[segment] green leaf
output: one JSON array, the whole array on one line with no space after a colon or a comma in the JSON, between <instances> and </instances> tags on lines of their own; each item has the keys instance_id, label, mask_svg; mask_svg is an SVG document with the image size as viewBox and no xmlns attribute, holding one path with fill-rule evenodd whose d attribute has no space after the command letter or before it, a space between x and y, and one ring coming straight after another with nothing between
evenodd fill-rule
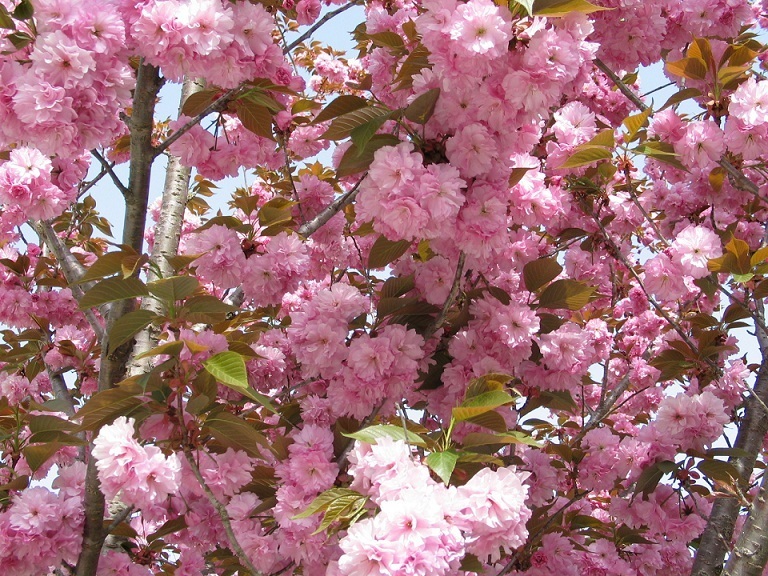
<instances>
[{"instance_id":1,"label":"green leaf","mask_svg":"<svg viewBox=\"0 0 768 576\"><path fill-rule=\"evenodd\" d=\"M25 459L31 470L34 472L43 466L57 451L66 445L56 442L51 442L49 443L25 446L22 450Z\"/></svg>"},{"instance_id":2,"label":"green leaf","mask_svg":"<svg viewBox=\"0 0 768 576\"><path fill-rule=\"evenodd\" d=\"M577 280L569 279L561 279L552 283L543 291L539 300L539 306L543 308L558 309L563 308L575 311L580 309L587 305L595 292L595 288Z\"/></svg>"},{"instance_id":3,"label":"green leaf","mask_svg":"<svg viewBox=\"0 0 768 576\"><path fill-rule=\"evenodd\" d=\"M77 413L76 417L81 420L80 430L96 431L105 424L109 424L119 417L128 415L144 404L140 397L141 391L133 387L119 387L102 391L93 395Z\"/></svg>"},{"instance_id":4,"label":"green leaf","mask_svg":"<svg viewBox=\"0 0 768 576\"><path fill-rule=\"evenodd\" d=\"M247 99L241 99L235 102L235 110L238 117L246 129L257 135L271 140L275 140L272 130L272 115L267 107L259 105Z\"/></svg>"},{"instance_id":5,"label":"green leaf","mask_svg":"<svg viewBox=\"0 0 768 576\"><path fill-rule=\"evenodd\" d=\"M367 106L368 102L364 99L353 95L341 95L325 107L313 120L311 124L318 124Z\"/></svg>"},{"instance_id":6,"label":"green leaf","mask_svg":"<svg viewBox=\"0 0 768 576\"><path fill-rule=\"evenodd\" d=\"M388 31L376 33L367 35L367 38L371 40L375 46L389 48L397 52L401 52L405 47L402 37L398 33Z\"/></svg>"},{"instance_id":7,"label":"green leaf","mask_svg":"<svg viewBox=\"0 0 768 576\"><path fill-rule=\"evenodd\" d=\"M484 571L484 567L483 563L479 560L477 556L467 553L462 559L459 568L461 571L477 573L481 573Z\"/></svg>"},{"instance_id":8,"label":"green leaf","mask_svg":"<svg viewBox=\"0 0 768 576\"><path fill-rule=\"evenodd\" d=\"M53 431L62 432L69 432L76 431L78 426L61 418L51 415L38 415L30 417L29 424L30 433L34 434Z\"/></svg>"},{"instance_id":9,"label":"green leaf","mask_svg":"<svg viewBox=\"0 0 768 576\"><path fill-rule=\"evenodd\" d=\"M383 117L388 118L393 113L389 109L376 106L367 106L342 115L332 121L331 125L320 137L321 139L334 140L342 140L350 136L353 129Z\"/></svg>"},{"instance_id":10,"label":"green leaf","mask_svg":"<svg viewBox=\"0 0 768 576\"><path fill-rule=\"evenodd\" d=\"M710 479L719 481L729 485L735 485L739 480L740 476L738 470L734 465L724 461L716 460L703 460L696 465L696 468Z\"/></svg>"},{"instance_id":11,"label":"green leaf","mask_svg":"<svg viewBox=\"0 0 768 576\"><path fill-rule=\"evenodd\" d=\"M258 212L259 222L261 226L266 227L272 226L280 224L285 224L292 221L292 209L297 203L282 197L277 197L270 200L261 207Z\"/></svg>"},{"instance_id":12,"label":"green leaf","mask_svg":"<svg viewBox=\"0 0 768 576\"><path fill-rule=\"evenodd\" d=\"M636 481L634 493L636 496L639 492L646 496L652 492L653 492L665 473L659 465L661 463L655 463L644 469Z\"/></svg>"},{"instance_id":13,"label":"green leaf","mask_svg":"<svg viewBox=\"0 0 768 576\"><path fill-rule=\"evenodd\" d=\"M544 445L537 441L524 432L514 431L496 434L484 433L470 433L465 436L462 442L463 448L469 448L477 446L496 445L526 445L540 448Z\"/></svg>"},{"instance_id":14,"label":"green leaf","mask_svg":"<svg viewBox=\"0 0 768 576\"><path fill-rule=\"evenodd\" d=\"M534 292L557 277L563 270L562 266L557 262L556 258L552 257L550 258L543 258L529 262L523 267L523 275L525 286L529 291Z\"/></svg>"},{"instance_id":15,"label":"green leaf","mask_svg":"<svg viewBox=\"0 0 768 576\"><path fill-rule=\"evenodd\" d=\"M258 448L260 446L266 449L267 453L273 450L267 438L256 430L243 419L222 409L218 409L211 412L205 419L205 425L217 440L227 446L242 450L252 456L260 458L264 456Z\"/></svg>"},{"instance_id":16,"label":"green leaf","mask_svg":"<svg viewBox=\"0 0 768 576\"><path fill-rule=\"evenodd\" d=\"M203 363L204 368L219 382L224 385L263 405L274 413L278 413L269 398L257 392L250 387L248 383L248 376L245 361L242 355L232 351L225 351L213 356Z\"/></svg>"},{"instance_id":17,"label":"green leaf","mask_svg":"<svg viewBox=\"0 0 768 576\"><path fill-rule=\"evenodd\" d=\"M393 261L405 254L411 245L411 242L406 240L394 241L388 239L381 234L374 243L369 254L368 261L368 269L383 268Z\"/></svg>"},{"instance_id":18,"label":"green leaf","mask_svg":"<svg viewBox=\"0 0 768 576\"><path fill-rule=\"evenodd\" d=\"M0 28L6 29L15 30L15 23L11 18L6 8L2 5L0 5Z\"/></svg>"},{"instance_id":19,"label":"green leaf","mask_svg":"<svg viewBox=\"0 0 768 576\"><path fill-rule=\"evenodd\" d=\"M599 11L609 10L611 9L595 5L585 0L534 0L532 14L538 16L559 17L566 16L572 12L580 12L587 14Z\"/></svg>"},{"instance_id":20,"label":"green leaf","mask_svg":"<svg viewBox=\"0 0 768 576\"><path fill-rule=\"evenodd\" d=\"M84 294L79 303L79 308L83 310L92 307L97 307L107 303L127 299L140 297L149 295L146 285L137 278L131 277L126 279L121 277L109 278L100 282Z\"/></svg>"},{"instance_id":21,"label":"green leaf","mask_svg":"<svg viewBox=\"0 0 768 576\"><path fill-rule=\"evenodd\" d=\"M623 123L627 130L627 142L631 142L635 137L641 128L647 124L649 117L653 114L653 110L650 107L637 114L632 115L626 118Z\"/></svg>"},{"instance_id":22,"label":"green leaf","mask_svg":"<svg viewBox=\"0 0 768 576\"><path fill-rule=\"evenodd\" d=\"M398 83L395 91L403 89L411 88L413 84L413 76L420 73L422 69L431 67L429 60L430 52L425 46L419 43L408 56L403 63L394 81Z\"/></svg>"},{"instance_id":23,"label":"green leaf","mask_svg":"<svg viewBox=\"0 0 768 576\"><path fill-rule=\"evenodd\" d=\"M194 117L200 114L209 106L216 101L220 91L218 90L201 90L203 91L196 92L187 97L182 107L182 114L190 117Z\"/></svg>"},{"instance_id":24,"label":"green leaf","mask_svg":"<svg viewBox=\"0 0 768 576\"><path fill-rule=\"evenodd\" d=\"M634 151L654 159L668 164L682 171L688 171L686 167L681 163L672 145L659 141L646 141L641 146L637 147Z\"/></svg>"},{"instance_id":25,"label":"green leaf","mask_svg":"<svg viewBox=\"0 0 768 576\"><path fill-rule=\"evenodd\" d=\"M455 420L460 421L464 421L469 420L506 404L513 403L516 399L506 392L499 390L494 390L473 397L463 402L461 406L453 408L452 414Z\"/></svg>"},{"instance_id":26,"label":"green leaf","mask_svg":"<svg viewBox=\"0 0 768 576\"><path fill-rule=\"evenodd\" d=\"M178 355L184 347L185 342L182 340L175 340L173 341L166 342L136 356L137 360L147 357L155 356L163 354L166 354L173 357Z\"/></svg>"},{"instance_id":27,"label":"green leaf","mask_svg":"<svg viewBox=\"0 0 768 576\"><path fill-rule=\"evenodd\" d=\"M183 515L167 521L156 530L147 536L147 542L151 543L156 540L164 536L175 533L187 528L186 518Z\"/></svg>"},{"instance_id":28,"label":"green leaf","mask_svg":"<svg viewBox=\"0 0 768 576\"><path fill-rule=\"evenodd\" d=\"M406 440L409 444L422 447L426 447L426 442L418 435L401 427L387 424L381 424L368 427L353 433L343 433L344 436L369 444L376 444L377 440L385 437L405 442Z\"/></svg>"},{"instance_id":29,"label":"green leaf","mask_svg":"<svg viewBox=\"0 0 768 576\"><path fill-rule=\"evenodd\" d=\"M405 109L404 114L407 119L415 123L423 125L429 120L434 112L435 106L440 94L440 88L433 88L424 93L419 96Z\"/></svg>"},{"instance_id":30,"label":"green leaf","mask_svg":"<svg viewBox=\"0 0 768 576\"><path fill-rule=\"evenodd\" d=\"M508 426L503 416L494 410L488 410L484 412L471 417L466 420L468 422L494 431L498 433L506 433ZM467 410L462 408L461 410Z\"/></svg>"},{"instance_id":31,"label":"green leaf","mask_svg":"<svg viewBox=\"0 0 768 576\"><path fill-rule=\"evenodd\" d=\"M569 169L588 165L599 161L608 159L612 157L612 150L606 147L583 144L576 147L575 151L562 165L555 167L558 169Z\"/></svg>"},{"instance_id":32,"label":"green leaf","mask_svg":"<svg viewBox=\"0 0 768 576\"><path fill-rule=\"evenodd\" d=\"M685 88L672 95L658 111L662 111L669 107L680 103L688 99L703 96L700 90L693 88Z\"/></svg>"},{"instance_id":33,"label":"green leaf","mask_svg":"<svg viewBox=\"0 0 768 576\"><path fill-rule=\"evenodd\" d=\"M704 80L707 75L707 65L703 60L694 57L692 58L687 57L680 60L666 63L666 70L676 76L697 80Z\"/></svg>"},{"instance_id":34,"label":"green leaf","mask_svg":"<svg viewBox=\"0 0 768 576\"><path fill-rule=\"evenodd\" d=\"M309 505L304 511L292 517L294 519L300 519L307 518L319 512L327 510L330 503L339 498L352 497L363 497L363 495L353 490L345 488L332 488L318 495Z\"/></svg>"},{"instance_id":35,"label":"green leaf","mask_svg":"<svg viewBox=\"0 0 768 576\"><path fill-rule=\"evenodd\" d=\"M362 152L353 144L343 155L337 170L337 176L342 177L351 175L367 170L374 158L375 152L379 149L386 146L395 146L401 142L396 136L389 134L375 134L366 145Z\"/></svg>"},{"instance_id":36,"label":"green leaf","mask_svg":"<svg viewBox=\"0 0 768 576\"><path fill-rule=\"evenodd\" d=\"M34 13L34 9L32 3L28 0L21 0L14 10L13 15L15 19L22 20L26 20L32 18Z\"/></svg>"},{"instance_id":37,"label":"green leaf","mask_svg":"<svg viewBox=\"0 0 768 576\"><path fill-rule=\"evenodd\" d=\"M722 448L711 448L706 451L706 455L709 457L723 456L739 458L751 458L752 454L744 449L736 448L720 447Z\"/></svg>"},{"instance_id":38,"label":"green leaf","mask_svg":"<svg viewBox=\"0 0 768 576\"><path fill-rule=\"evenodd\" d=\"M414 288L415 284L414 275L408 275L410 276L398 277L392 277L386 280L382 286L379 294L381 298L397 298L404 295Z\"/></svg>"},{"instance_id":39,"label":"green leaf","mask_svg":"<svg viewBox=\"0 0 768 576\"><path fill-rule=\"evenodd\" d=\"M191 295L196 291L199 286L199 282L195 277L189 276L172 276L174 277L165 278L149 283L147 287L150 293L157 298L171 305L177 301L182 300Z\"/></svg>"},{"instance_id":40,"label":"green leaf","mask_svg":"<svg viewBox=\"0 0 768 576\"><path fill-rule=\"evenodd\" d=\"M465 394L465 402L488 392L495 391L503 391L506 384L513 378L509 375L500 373L489 373L470 381Z\"/></svg>"},{"instance_id":41,"label":"green leaf","mask_svg":"<svg viewBox=\"0 0 768 576\"><path fill-rule=\"evenodd\" d=\"M100 257L87 269L85 273L75 284L80 284L94 280L98 280L121 272L122 259L127 255L124 251L118 252L112 252L105 254Z\"/></svg>"},{"instance_id":42,"label":"green leaf","mask_svg":"<svg viewBox=\"0 0 768 576\"><path fill-rule=\"evenodd\" d=\"M357 149L359 154L363 153L367 144L370 140L388 119L388 116L381 116L374 119L353 129L350 133L351 139Z\"/></svg>"},{"instance_id":43,"label":"green leaf","mask_svg":"<svg viewBox=\"0 0 768 576\"><path fill-rule=\"evenodd\" d=\"M306 518L318 512L324 512L324 518L313 535L323 531L336 521L347 521L352 522L363 513L368 497L351 490L342 488L334 488L319 495L304 512L293 517L297 519Z\"/></svg>"},{"instance_id":44,"label":"green leaf","mask_svg":"<svg viewBox=\"0 0 768 576\"><path fill-rule=\"evenodd\" d=\"M447 450L440 452L432 452L426 457L425 461L429 468L437 474L446 485L450 484L450 479L460 455L453 450Z\"/></svg>"},{"instance_id":45,"label":"green leaf","mask_svg":"<svg viewBox=\"0 0 768 576\"><path fill-rule=\"evenodd\" d=\"M159 316L153 312L148 310L136 310L125 315L118 319L112 327L108 334L109 348L110 353L124 343L129 341L136 334L141 330L147 327L153 320Z\"/></svg>"}]
</instances>

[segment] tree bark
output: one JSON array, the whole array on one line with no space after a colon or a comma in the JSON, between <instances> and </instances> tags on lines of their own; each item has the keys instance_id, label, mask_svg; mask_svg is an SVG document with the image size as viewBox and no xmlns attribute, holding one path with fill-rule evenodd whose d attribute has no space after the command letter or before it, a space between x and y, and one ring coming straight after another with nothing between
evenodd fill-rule
<instances>
[{"instance_id":1,"label":"tree bark","mask_svg":"<svg viewBox=\"0 0 768 576\"><path fill-rule=\"evenodd\" d=\"M180 158L169 154L161 206L160 215L155 230L155 238L147 275L148 282L172 275L173 270L166 258L177 254L179 245L182 226L187 203L191 169L182 165ZM134 346L130 369L131 376L148 371L150 359L135 360L136 356L152 348L153 337L149 328L138 332ZM179 115L186 99L192 94L201 90L203 86L197 80L188 78L183 82L179 111ZM141 308L157 313L162 313L160 302L146 297L142 302Z\"/></svg>"},{"instance_id":2,"label":"tree bark","mask_svg":"<svg viewBox=\"0 0 768 576\"><path fill-rule=\"evenodd\" d=\"M138 71L131 118L129 122L131 142L130 178L125 203L126 207L122 241L138 252L142 251L149 194L151 167L154 158L152 143L155 104L162 82L157 68L142 63ZM82 549L75 570L76 576L96 576L101 552L106 535L104 524L105 500L100 488L95 463L91 456L89 447L84 501L85 519ZM109 332L115 322L136 307L132 299L114 303L110 308L101 344L102 349L98 391L107 390L123 379L131 349L130 345L124 345L109 353Z\"/></svg>"},{"instance_id":3,"label":"tree bark","mask_svg":"<svg viewBox=\"0 0 768 576\"><path fill-rule=\"evenodd\" d=\"M734 447L745 451L749 454L742 457L732 457L728 460L739 472L739 488L744 494L748 490L751 476L757 457L763 447L763 440L768 430L768 417L764 407L768 400L768 337L756 322L755 328L762 357L762 363L754 386L744 404L745 408L743 420L739 428ZM741 504L736 497L723 497L715 501L706 527L702 535L694 561L692 576L717 576L722 572L725 555L729 550ZM764 310L759 301L756 312L758 320L764 324ZM742 574L742 572L730 572L730 574ZM765 540L766 536L763 532L761 539Z\"/></svg>"}]
</instances>

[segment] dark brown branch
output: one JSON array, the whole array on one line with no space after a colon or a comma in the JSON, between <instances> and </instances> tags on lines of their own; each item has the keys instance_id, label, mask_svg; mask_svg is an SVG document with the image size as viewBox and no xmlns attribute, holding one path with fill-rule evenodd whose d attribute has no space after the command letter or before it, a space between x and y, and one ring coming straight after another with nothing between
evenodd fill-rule
<instances>
[{"instance_id":1,"label":"dark brown branch","mask_svg":"<svg viewBox=\"0 0 768 576\"><path fill-rule=\"evenodd\" d=\"M310 37L322 26L337 15L349 9L357 4L356 0L349 3L333 11L329 12L315 22L316 23L296 39L284 48L283 53L286 54L293 50Z\"/></svg>"},{"instance_id":2,"label":"dark brown branch","mask_svg":"<svg viewBox=\"0 0 768 576\"><path fill-rule=\"evenodd\" d=\"M734 447L747 453L743 456L730 458L729 463L736 467L739 474L738 487L743 494L748 491L752 472L758 455L762 449L763 441L768 430L768 418L764 413L763 407L768 400L768 336L756 325L756 333L762 356L762 363L757 376L756 382L744 404L744 417L739 427ZM729 547L742 503L736 497L723 497L715 500L696 554L691 576L718 576L721 572L725 556L729 551ZM764 322L764 311L761 303L757 301L757 315ZM759 491L764 494L764 485Z\"/></svg>"},{"instance_id":3,"label":"dark brown branch","mask_svg":"<svg viewBox=\"0 0 768 576\"><path fill-rule=\"evenodd\" d=\"M138 252L142 253L150 184L151 165L153 161L152 134L154 126L154 111L158 93L162 85L159 71L156 67L141 63L138 70L132 110L129 125L131 135L129 181L125 202L126 207L122 241ZM76 568L76 576L94 576L97 572L101 550L107 534L103 524L105 508L105 499L100 489L94 458L88 457L84 502L85 518L82 547ZM111 388L124 377L131 347L128 343L109 352L108 334L114 323L136 306L132 300L124 300L113 304L110 308L101 344L102 349L98 388L101 391Z\"/></svg>"},{"instance_id":4,"label":"dark brown branch","mask_svg":"<svg viewBox=\"0 0 768 576\"><path fill-rule=\"evenodd\" d=\"M124 197L128 195L128 189L119 178L114 171L114 163L109 163L101 154L98 150L95 149L90 152L99 162L104 170L108 173L114 184L120 191Z\"/></svg>"}]
</instances>

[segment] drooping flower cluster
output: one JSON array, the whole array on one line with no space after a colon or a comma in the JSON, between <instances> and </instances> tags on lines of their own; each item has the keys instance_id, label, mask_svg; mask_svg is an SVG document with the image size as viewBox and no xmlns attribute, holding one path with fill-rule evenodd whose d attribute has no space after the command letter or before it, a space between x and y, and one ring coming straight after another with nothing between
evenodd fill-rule
<instances>
[{"instance_id":1,"label":"drooping flower cluster","mask_svg":"<svg viewBox=\"0 0 768 576\"><path fill-rule=\"evenodd\" d=\"M157 446L142 446L134 438L134 420L119 416L114 423L103 427L94 441L92 456L95 458L102 490L107 498L119 497L125 505L134 505L141 508L149 508L162 502L168 495L176 493L179 487L181 466L180 458L175 454L166 457Z\"/></svg>"},{"instance_id":2,"label":"drooping flower cluster","mask_svg":"<svg viewBox=\"0 0 768 576\"><path fill-rule=\"evenodd\" d=\"M432 480L426 467L411 458L410 450L404 442L384 438L371 445L358 443L351 456L352 486L369 496L381 509L376 515L353 525L339 544L343 552L336 568L329 573L342 575L407 573L428 576L438 576L456 573L465 554L474 554L483 561L498 559L501 550L510 551L522 545L527 537L526 523L531 512L524 504L528 488L521 483L528 476L507 468L485 469L460 488L447 487Z\"/></svg>"}]
</instances>

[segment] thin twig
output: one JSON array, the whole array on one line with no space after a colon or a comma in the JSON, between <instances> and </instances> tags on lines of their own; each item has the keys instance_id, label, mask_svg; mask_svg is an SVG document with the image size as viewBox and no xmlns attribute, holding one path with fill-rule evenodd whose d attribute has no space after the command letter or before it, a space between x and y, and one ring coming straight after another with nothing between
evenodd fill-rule
<instances>
[{"instance_id":1,"label":"thin twig","mask_svg":"<svg viewBox=\"0 0 768 576\"><path fill-rule=\"evenodd\" d=\"M337 9L326 14L322 17L311 27L296 39L284 48L283 53L286 54L298 46L310 37L316 31L327 22L339 14L358 4L355 0Z\"/></svg>"},{"instance_id":2,"label":"thin twig","mask_svg":"<svg viewBox=\"0 0 768 576\"><path fill-rule=\"evenodd\" d=\"M98 150L94 149L90 152L99 162L109 175L115 185L124 197L128 194L128 188L119 178L113 170L115 163L109 163L101 154Z\"/></svg>"},{"instance_id":3,"label":"thin twig","mask_svg":"<svg viewBox=\"0 0 768 576\"><path fill-rule=\"evenodd\" d=\"M167 138L160 144L153 149L153 156L156 157L161 154L178 139L198 124L208 115L214 112L222 111L225 107L243 88L244 84L231 89L209 105L201 112Z\"/></svg>"},{"instance_id":4,"label":"thin twig","mask_svg":"<svg viewBox=\"0 0 768 576\"><path fill-rule=\"evenodd\" d=\"M257 576L261 573L256 569L239 543L233 531L230 518L225 506L221 503L207 485L188 447L184 447L184 453L187 461L194 475L207 497L209 501L218 514L223 525L231 548L245 568L247 568L253 576Z\"/></svg>"},{"instance_id":5,"label":"thin twig","mask_svg":"<svg viewBox=\"0 0 768 576\"><path fill-rule=\"evenodd\" d=\"M81 198L85 194L94 186L105 176L110 172L106 169L102 169L93 179L85 184L78 192L77 199Z\"/></svg>"},{"instance_id":6,"label":"thin twig","mask_svg":"<svg viewBox=\"0 0 768 576\"><path fill-rule=\"evenodd\" d=\"M593 62L597 68L605 74L614 84L620 92L621 92L642 111L648 110L649 106L627 86L619 76L615 73L603 62L597 57ZM739 188L752 194L761 200L765 201L759 194L759 187L746 176L745 174L724 158L721 158L718 163L738 184Z\"/></svg>"},{"instance_id":7,"label":"thin twig","mask_svg":"<svg viewBox=\"0 0 768 576\"><path fill-rule=\"evenodd\" d=\"M444 322L447 316L448 311L455 301L458 295L463 275L466 256L464 252L460 252L452 286L448 296L439 314L426 330L424 336L425 341L429 339L440 327Z\"/></svg>"}]
</instances>

